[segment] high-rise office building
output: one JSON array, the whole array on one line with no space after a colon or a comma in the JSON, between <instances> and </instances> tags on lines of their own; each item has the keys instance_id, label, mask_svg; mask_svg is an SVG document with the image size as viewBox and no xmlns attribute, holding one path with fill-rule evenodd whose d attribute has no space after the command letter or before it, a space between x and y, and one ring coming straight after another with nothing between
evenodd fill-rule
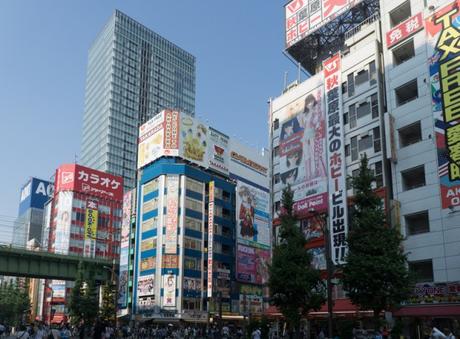
<instances>
[{"instance_id":1,"label":"high-rise office building","mask_svg":"<svg viewBox=\"0 0 460 339\"><path fill-rule=\"evenodd\" d=\"M135 182L138 127L159 112L162 108L171 107L193 115L195 103L195 57L116 9L113 14L89 50L81 158L81 163L85 166L124 177L125 189L135 187Z\"/></svg>"}]
</instances>

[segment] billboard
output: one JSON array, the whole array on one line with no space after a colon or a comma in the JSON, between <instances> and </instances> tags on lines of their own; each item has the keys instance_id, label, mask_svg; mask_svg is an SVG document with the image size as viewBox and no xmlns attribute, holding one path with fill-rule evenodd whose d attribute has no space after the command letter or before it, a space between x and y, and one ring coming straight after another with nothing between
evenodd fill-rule
<instances>
[{"instance_id":1,"label":"billboard","mask_svg":"<svg viewBox=\"0 0 460 339\"><path fill-rule=\"evenodd\" d=\"M222 133L211 127L209 127L208 148L208 164L209 168L213 169L226 175L228 175L229 171L229 146L230 141L228 136Z\"/></svg>"},{"instance_id":2,"label":"billboard","mask_svg":"<svg viewBox=\"0 0 460 339\"><path fill-rule=\"evenodd\" d=\"M460 34L460 28L458 24L460 1L456 1L442 8L425 21L428 38L429 67L432 99L432 109L435 122L435 130L438 159L438 174L440 181L441 203L442 209L447 209L460 205L460 98L458 94L460 90L460 80L458 76L458 69L460 65L460 50L457 46L457 41Z\"/></svg>"},{"instance_id":3,"label":"billboard","mask_svg":"<svg viewBox=\"0 0 460 339\"><path fill-rule=\"evenodd\" d=\"M60 299L64 300L65 298L66 286L66 282L63 280L52 280L50 286L52 290L52 297L54 300L52 301L56 302L56 299Z\"/></svg>"},{"instance_id":4,"label":"billboard","mask_svg":"<svg viewBox=\"0 0 460 339\"><path fill-rule=\"evenodd\" d=\"M263 312L263 291L261 287L250 285L240 284L239 305L239 312L246 315L249 314L258 314Z\"/></svg>"},{"instance_id":5,"label":"billboard","mask_svg":"<svg viewBox=\"0 0 460 339\"><path fill-rule=\"evenodd\" d=\"M269 193L253 186L245 183L241 181L237 181L236 210L237 234L238 242L258 247L269 248L270 246L270 224L269 220L270 206Z\"/></svg>"},{"instance_id":6,"label":"billboard","mask_svg":"<svg viewBox=\"0 0 460 339\"><path fill-rule=\"evenodd\" d=\"M54 190L54 186L51 182L32 177L27 182L21 189L20 198L19 211L18 216L20 216L30 208L30 207L39 209L43 209L45 204L53 195Z\"/></svg>"},{"instance_id":7,"label":"billboard","mask_svg":"<svg viewBox=\"0 0 460 339\"><path fill-rule=\"evenodd\" d=\"M84 255L89 257L94 256L95 248L95 244L97 236L98 218L98 202L89 198L86 202L86 213L84 227Z\"/></svg>"},{"instance_id":8,"label":"billboard","mask_svg":"<svg viewBox=\"0 0 460 339\"><path fill-rule=\"evenodd\" d=\"M312 90L304 92L274 112L280 121L279 143L280 179L283 186L290 184L294 194L294 211L299 215L307 215L312 208L318 211L325 211L327 207L327 176L325 108L323 104L323 91L320 86Z\"/></svg>"},{"instance_id":9,"label":"billboard","mask_svg":"<svg viewBox=\"0 0 460 339\"><path fill-rule=\"evenodd\" d=\"M180 113L176 111L169 110L165 110L164 117L164 155L171 156L175 156L179 155L179 125Z\"/></svg>"},{"instance_id":10,"label":"billboard","mask_svg":"<svg viewBox=\"0 0 460 339\"><path fill-rule=\"evenodd\" d=\"M344 129L342 109L341 70L341 58L340 54L336 54L323 62L324 70L325 88L327 119L327 134L328 166L329 210L329 217L331 228L330 237L332 261L336 264L344 264L347 250L346 240L348 231L348 213L347 209L345 155L344 148Z\"/></svg>"},{"instance_id":11,"label":"billboard","mask_svg":"<svg viewBox=\"0 0 460 339\"><path fill-rule=\"evenodd\" d=\"M176 305L176 276L171 274L170 274L163 276L163 291L164 289L163 298L163 307L175 307Z\"/></svg>"},{"instance_id":12,"label":"billboard","mask_svg":"<svg viewBox=\"0 0 460 339\"><path fill-rule=\"evenodd\" d=\"M398 44L422 29L423 29L423 22L422 13L418 13L404 21L386 33L386 38L387 48L390 48Z\"/></svg>"},{"instance_id":13,"label":"billboard","mask_svg":"<svg viewBox=\"0 0 460 339\"><path fill-rule=\"evenodd\" d=\"M179 195L178 197L179 187L179 176L172 175L168 175L166 187L167 187L167 208L166 223L165 246L165 254L176 254L177 250L177 238L178 216L178 203Z\"/></svg>"},{"instance_id":14,"label":"billboard","mask_svg":"<svg viewBox=\"0 0 460 339\"><path fill-rule=\"evenodd\" d=\"M286 48L288 48L297 42L321 27L331 21L362 1L363 0L292 0L285 5L285 42Z\"/></svg>"},{"instance_id":15,"label":"billboard","mask_svg":"<svg viewBox=\"0 0 460 339\"><path fill-rule=\"evenodd\" d=\"M154 273L149 275L143 276L138 277L137 292L137 306L139 311L145 311L153 308L155 304L155 277Z\"/></svg>"},{"instance_id":16,"label":"billboard","mask_svg":"<svg viewBox=\"0 0 460 339\"><path fill-rule=\"evenodd\" d=\"M268 188L269 180L269 162L268 151L264 157L257 149L249 147L232 138L230 141L230 152L229 167L230 177L235 179L244 178L244 180L260 186L264 188Z\"/></svg>"},{"instance_id":17,"label":"billboard","mask_svg":"<svg viewBox=\"0 0 460 339\"><path fill-rule=\"evenodd\" d=\"M55 189L56 193L62 191L68 190L96 196L111 200L122 201L123 197L123 178L118 176L92 169L76 164L66 164L59 167L56 172L56 182Z\"/></svg>"},{"instance_id":18,"label":"billboard","mask_svg":"<svg viewBox=\"0 0 460 339\"><path fill-rule=\"evenodd\" d=\"M184 114L182 114L180 120L180 155L184 158L189 160L203 167L207 167L208 133L208 127L192 117Z\"/></svg>"},{"instance_id":19,"label":"billboard","mask_svg":"<svg viewBox=\"0 0 460 339\"><path fill-rule=\"evenodd\" d=\"M241 244L237 244L237 280L243 282L258 284L264 284L268 282L268 265L270 258L270 251L265 249L261 249L247 246Z\"/></svg>"},{"instance_id":20,"label":"billboard","mask_svg":"<svg viewBox=\"0 0 460 339\"><path fill-rule=\"evenodd\" d=\"M214 181L209 181L209 193L208 216L208 246L207 257L208 255L207 264L207 296L212 298L213 288L213 250L214 228L214 185Z\"/></svg>"},{"instance_id":21,"label":"billboard","mask_svg":"<svg viewBox=\"0 0 460 339\"><path fill-rule=\"evenodd\" d=\"M64 191L66 192L59 192L57 198L57 218L56 222L55 233L54 252L62 254L68 254L69 249L70 235L71 222L72 214L73 192Z\"/></svg>"},{"instance_id":22,"label":"billboard","mask_svg":"<svg viewBox=\"0 0 460 339\"><path fill-rule=\"evenodd\" d=\"M326 268L326 263L325 248L323 247L319 247L317 248L313 248L308 250L308 251L312 257L312 259L311 264L312 268L319 270L325 270Z\"/></svg>"}]
</instances>

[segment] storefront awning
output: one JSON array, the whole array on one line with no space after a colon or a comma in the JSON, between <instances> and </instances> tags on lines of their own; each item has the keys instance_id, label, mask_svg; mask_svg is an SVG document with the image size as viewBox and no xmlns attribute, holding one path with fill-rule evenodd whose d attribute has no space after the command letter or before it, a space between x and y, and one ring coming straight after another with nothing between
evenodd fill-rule
<instances>
[{"instance_id":1,"label":"storefront awning","mask_svg":"<svg viewBox=\"0 0 460 339\"><path fill-rule=\"evenodd\" d=\"M397 317L412 316L456 316L460 315L460 304L443 304L439 305L423 305L405 306L393 313L393 315Z\"/></svg>"}]
</instances>

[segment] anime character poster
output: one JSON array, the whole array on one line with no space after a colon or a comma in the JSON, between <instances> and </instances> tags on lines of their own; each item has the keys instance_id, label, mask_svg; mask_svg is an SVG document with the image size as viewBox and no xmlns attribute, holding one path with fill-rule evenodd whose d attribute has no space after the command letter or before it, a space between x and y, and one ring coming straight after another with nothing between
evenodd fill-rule
<instances>
[{"instance_id":1,"label":"anime character poster","mask_svg":"<svg viewBox=\"0 0 460 339\"><path fill-rule=\"evenodd\" d=\"M207 155L208 143L208 127L192 117L185 114L181 114L180 134L180 155L185 158L201 166L208 167Z\"/></svg>"},{"instance_id":2,"label":"anime character poster","mask_svg":"<svg viewBox=\"0 0 460 339\"><path fill-rule=\"evenodd\" d=\"M283 185L291 185L294 192L295 210L298 214L307 213L309 209L323 210L327 209L326 131L322 89L319 87L287 105L283 115L285 119L281 122L280 139L280 178Z\"/></svg>"},{"instance_id":3,"label":"anime character poster","mask_svg":"<svg viewBox=\"0 0 460 339\"><path fill-rule=\"evenodd\" d=\"M270 248L269 208L269 193L253 186L240 181L237 181L237 197L236 202L237 206L236 210L237 230L238 241L245 244L259 247Z\"/></svg>"},{"instance_id":4,"label":"anime character poster","mask_svg":"<svg viewBox=\"0 0 460 339\"><path fill-rule=\"evenodd\" d=\"M259 284L264 284L268 282L268 266L270 259L270 254L269 250L257 248L250 247L239 244L237 246L237 280L244 282Z\"/></svg>"},{"instance_id":5,"label":"anime character poster","mask_svg":"<svg viewBox=\"0 0 460 339\"><path fill-rule=\"evenodd\" d=\"M458 36L460 36L460 1L455 1L450 4L438 10L434 15L427 18L425 24L428 36L429 65L433 115L435 122L435 130L438 159L438 175L440 179L441 205L444 210L460 205L460 109L460 97L458 93L460 89L460 80L457 75L460 62L460 51L458 47Z\"/></svg>"}]
</instances>

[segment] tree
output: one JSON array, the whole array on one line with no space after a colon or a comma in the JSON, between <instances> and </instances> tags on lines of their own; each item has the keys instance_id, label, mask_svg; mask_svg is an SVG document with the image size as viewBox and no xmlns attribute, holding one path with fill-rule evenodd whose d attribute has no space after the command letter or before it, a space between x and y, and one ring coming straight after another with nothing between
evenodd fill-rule
<instances>
[{"instance_id":1,"label":"tree","mask_svg":"<svg viewBox=\"0 0 460 339\"><path fill-rule=\"evenodd\" d=\"M116 303L115 297L117 292L114 284L110 282L105 285L103 289L102 299L102 303L100 313L101 320L112 323L115 323L116 317L116 308L115 301Z\"/></svg>"},{"instance_id":2,"label":"tree","mask_svg":"<svg viewBox=\"0 0 460 339\"><path fill-rule=\"evenodd\" d=\"M99 309L98 294L94 279L90 278L85 280L83 278L83 266L80 261L74 286L72 289L69 307L69 311L72 323L77 324L83 321L86 326L90 326L94 321L97 316Z\"/></svg>"},{"instance_id":3,"label":"tree","mask_svg":"<svg viewBox=\"0 0 460 339\"><path fill-rule=\"evenodd\" d=\"M3 283L0 287L0 321L7 324L16 326L23 322L26 316L30 310L30 302L27 285L27 283L25 287L20 287L16 284L11 281L8 283Z\"/></svg>"},{"instance_id":4,"label":"tree","mask_svg":"<svg viewBox=\"0 0 460 339\"><path fill-rule=\"evenodd\" d=\"M297 225L297 221L293 211L293 193L289 185L283 190L282 201L283 206L281 215L280 244L274 248L273 254L272 263L269 267L270 274L268 283L271 297L271 302L279 309L286 319L290 328L295 331L296 335L299 335L301 317L305 315L311 310L318 310L325 301L325 295L324 286L322 283L319 270L312 268L311 261L311 256L306 249L306 240L300 229Z\"/></svg>"},{"instance_id":5,"label":"tree","mask_svg":"<svg viewBox=\"0 0 460 339\"><path fill-rule=\"evenodd\" d=\"M361 160L359 175L352 179L352 185L355 190L354 204L352 212L351 225L348 238L349 251L347 257L347 261L343 268L342 282L353 304L357 305L362 309L373 311L375 326L379 326L379 316L382 311L391 309L408 298L411 287L411 280L407 268L407 258L402 249L402 237L398 230L387 225L381 200L372 189L372 184L375 179L373 171L368 168L368 161L365 155Z\"/></svg>"}]
</instances>

